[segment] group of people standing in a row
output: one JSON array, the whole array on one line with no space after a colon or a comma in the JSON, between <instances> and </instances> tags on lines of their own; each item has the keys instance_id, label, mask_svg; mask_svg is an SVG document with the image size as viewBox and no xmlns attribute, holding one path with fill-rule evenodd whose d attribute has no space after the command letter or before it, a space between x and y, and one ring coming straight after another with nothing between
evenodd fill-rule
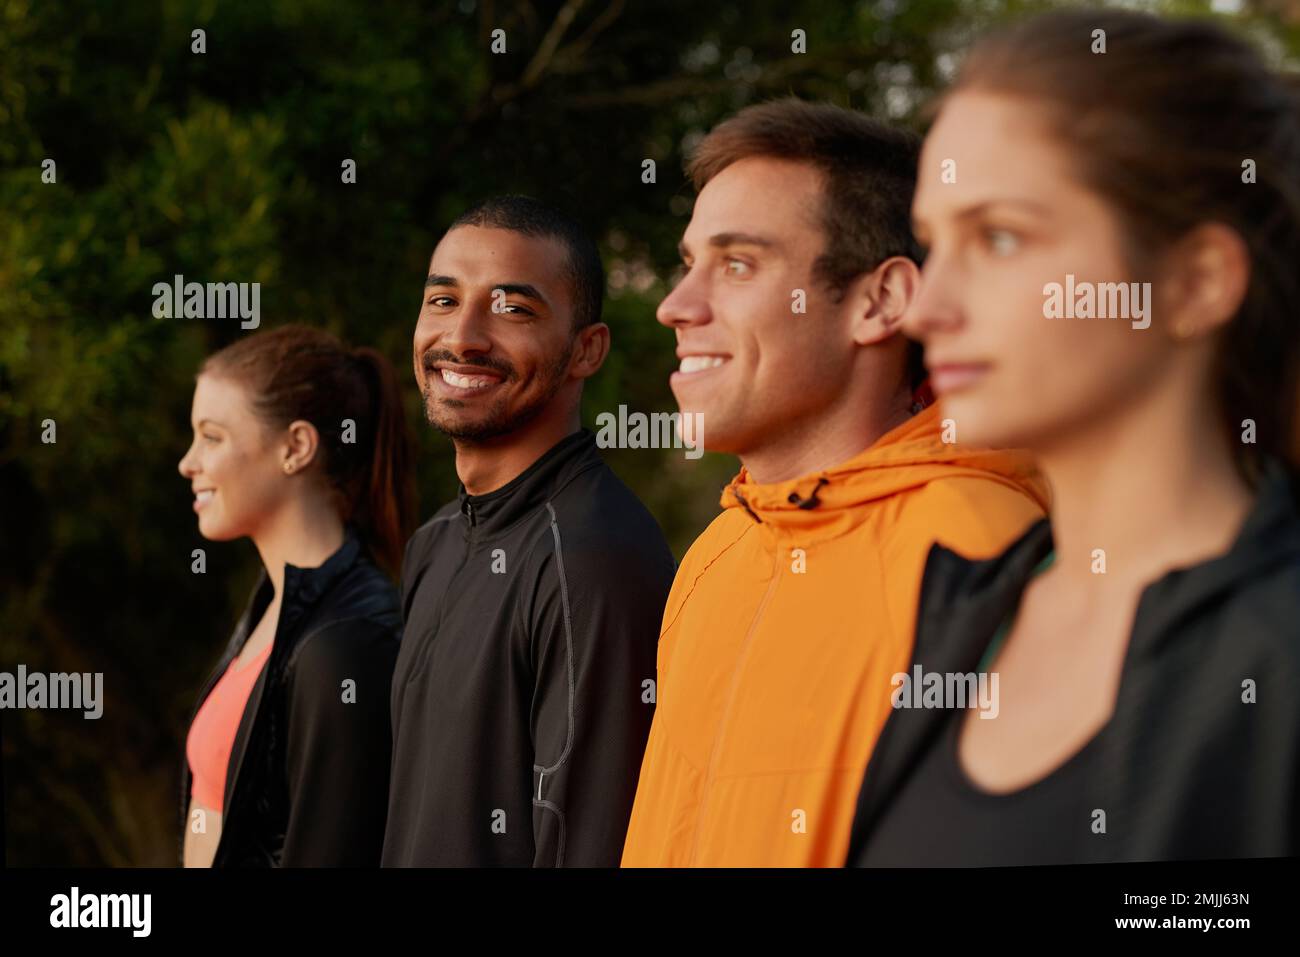
<instances>
[{"instance_id":1,"label":"group of people standing in a row","mask_svg":"<svg viewBox=\"0 0 1300 957\"><path fill-rule=\"evenodd\" d=\"M738 456L743 468L722 492L722 510L676 566L654 518L608 468L579 419L581 388L609 353L597 248L566 216L522 196L490 199L457 218L433 252L413 341L414 372L430 423L453 439L460 494L413 533L413 483L399 384L381 355L298 325L250 335L207 359L196 381L192 445L181 462L206 539L252 538L265 572L202 694L189 731L183 802L186 865L986 865L1287 855L1300 850L1300 391L1300 96L1247 45L1207 22L1094 10L1028 19L975 45L924 139L843 108L788 99L747 108L709 132L688 163L698 196L680 247L684 272L656 314L675 334L680 367L670 381L687 425L702 416L705 448ZM1044 288L1070 276L1075 288L1149 282L1151 322L1045 315ZM929 694L992 675L993 709ZM899 694L903 674L926 689Z\"/></svg>"}]
</instances>

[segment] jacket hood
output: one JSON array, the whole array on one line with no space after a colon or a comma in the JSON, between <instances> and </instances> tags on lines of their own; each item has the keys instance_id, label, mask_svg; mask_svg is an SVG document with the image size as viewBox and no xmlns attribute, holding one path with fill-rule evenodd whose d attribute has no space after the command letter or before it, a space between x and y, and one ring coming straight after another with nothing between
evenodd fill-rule
<instances>
[{"instance_id":1,"label":"jacket hood","mask_svg":"<svg viewBox=\"0 0 1300 957\"><path fill-rule=\"evenodd\" d=\"M943 442L939 407L932 405L879 438L874 444L849 460L825 470L780 483L757 484L744 467L723 490L721 506L744 511L754 521L765 524L811 529L834 519L836 513L921 487L932 481L963 476L990 479L1029 494L1046 511L1050 498L1046 483L1026 453L1010 450L970 449Z\"/></svg>"}]
</instances>

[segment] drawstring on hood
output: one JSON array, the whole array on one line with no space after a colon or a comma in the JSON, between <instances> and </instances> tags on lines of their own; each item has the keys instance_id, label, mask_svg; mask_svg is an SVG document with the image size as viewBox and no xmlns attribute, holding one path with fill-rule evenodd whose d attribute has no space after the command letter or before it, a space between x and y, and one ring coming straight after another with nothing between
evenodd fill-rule
<instances>
[{"instance_id":1,"label":"drawstring on hood","mask_svg":"<svg viewBox=\"0 0 1300 957\"><path fill-rule=\"evenodd\" d=\"M820 476L810 496L806 499L801 498L797 492L791 492L787 499L791 504L795 504L798 508L806 510L817 507L820 503L818 493L822 486L829 483L829 479L824 476Z\"/></svg>"},{"instance_id":2,"label":"drawstring on hood","mask_svg":"<svg viewBox=\"0 0 1300 957\"><path fill-rule=\"evenodd\" d=\"M732 493L740 504L756 523L762 524L762 520L754 510L749 505L745 498L738 489L732 489Z\"/></svg>"}]
</instances>

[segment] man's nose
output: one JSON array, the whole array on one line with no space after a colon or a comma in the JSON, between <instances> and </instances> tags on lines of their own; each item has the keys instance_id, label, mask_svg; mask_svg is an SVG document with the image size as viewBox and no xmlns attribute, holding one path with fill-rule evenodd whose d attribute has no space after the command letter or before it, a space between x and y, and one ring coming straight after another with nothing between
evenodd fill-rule
<instances>
[{"instance_id":1,"label":"man's nose","mask_svg":"<svg viewBox=\"0 0 1300 957\"><path fill-rule=\"evenodd\" d=\"M698 270L691 270L681 279L660 304L656 312L657 321L669 328L677 328L701 324L709 321L711 314L707 293L707 285L702 279L696 278Z\"/></svg>"},{"instance_id":2,"label":"man's nose","mask_svg":"<svg viewBox=\"0 0 1300 957\"><path fill-rule=\"evenodd\" d=\"M442 336L437 339L437 345L461 356L474 353L484 353L491 350L492 343L487 331L492 317L491 308L491 299L484 302L471 305L467 304L458 312Z\"/></svg>"}]
</instances>

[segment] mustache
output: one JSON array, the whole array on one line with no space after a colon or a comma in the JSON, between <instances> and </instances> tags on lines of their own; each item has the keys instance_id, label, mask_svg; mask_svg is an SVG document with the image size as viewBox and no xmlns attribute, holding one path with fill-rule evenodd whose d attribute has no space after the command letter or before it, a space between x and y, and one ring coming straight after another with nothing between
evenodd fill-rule
<instances>
[{"instance_id":1,"label":"mustache","mask_svg":"<svg viewBox=\"0 0 1300 957\"><path fill-rule=\"evenodd\" d=\"M436 373L435 364L439 362L446 362L466 366L476 366L491 370L500 374L507 380L512 380L516 377L514 367L508 362L504 360L487 356L461 357L445 349L432 349L423 354L421 362L426 375Z\"/></svg>"}]
</instances>

